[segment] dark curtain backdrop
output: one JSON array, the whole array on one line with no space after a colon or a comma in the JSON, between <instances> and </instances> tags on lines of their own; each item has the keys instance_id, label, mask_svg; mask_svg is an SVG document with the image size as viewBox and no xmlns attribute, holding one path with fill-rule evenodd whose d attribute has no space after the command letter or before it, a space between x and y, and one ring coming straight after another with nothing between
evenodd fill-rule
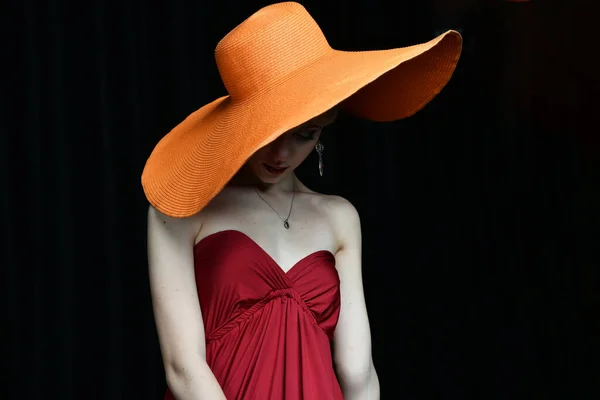
<instances>
[{"instance_id":1,"label":"dark curtain backdrop","mask_svg":"<svg viewBox=\"0 0 600 400\"><path fill-rule=\"evenodd\" d=\"M374 1L305 1L333 47L349 50L382 49L425 41L447 29L459 29L464 35L464 55L450 84L428 107L411 119L380 125L344 116L324 135L326 171L319 179L315 154L297 171L309 186L319 191L343 195L356 205L363 220L365 288L372 327L374 359L381 383L382 399L594 399L599 397L599 225L598 112L593 12L573 1L516 3L467 0ZM0 103L0 216L2 223L1 283L2 319L2 399L161 399L165 383L152 313L146 262L146 202L139 182L144 162L158 140L191 112L225 92L213 59L214 46L227 32L268 1L79 2L22 0L2 2L2 83Z\"/></svg>"}]
</instances>

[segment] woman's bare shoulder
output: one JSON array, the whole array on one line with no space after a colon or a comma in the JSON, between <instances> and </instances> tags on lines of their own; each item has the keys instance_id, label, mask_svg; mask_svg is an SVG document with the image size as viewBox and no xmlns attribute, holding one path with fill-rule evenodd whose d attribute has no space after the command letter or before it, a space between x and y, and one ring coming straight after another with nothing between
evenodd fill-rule
<instances>
[{"instance_id":1,"label":"woman's bare shoulder","mask_svg":"<svg viewBox=\"0 0 600 400\"><path fill-rule=\"evenodd\" d=\"M203 222L203 214L202 212L186 217L172 217L162 212L151 204L148 207L147 219L148 225L148 230L150 234L156 233L167 234L179 237L194 237L201 227Z\"/></svg>"},{"instance_id":2,"label":"woman's bare shoulder","mask_svg":"<svg viewBox=\"0 0 600 400\"><path fill-rule=\"evenodd\" d=\"M350 219L355 220L359 218L357 209L355 207L350 201L343 197L338 195L323 195L323 201L330 215L336 220L344 220Z\"/></svg>"},{"instance_id":3,"label":"woman's bare shoulder","mask_svg":"<svg viewBox=\"0 0 600 400\"><path fill-rule=\"evenodd\" d=\"M339 195L328 194L320 193L311 189L299 182L299 188L302 193L311 196L318 207L329 214L333 214L334 217L344 219L347 217L356 218L358 215L357 210L351 202L345 198Z\"/></svg>"},{"instance_id":4,"label":"woman's bare shoulder","mask_svg":"<svg viewBox=\"0 0 600 400\"><path fill-rule=\"evenodd\" d=\"M321 217L328 223L337 243L338 248L342 248L347 247L349 243L355 243L357 239L361 236L360 220L358 212L352 203L345 198L339 195L332 195L326 194L324 195L319 195L319 203L317 206L320 212Z\"/></svg>"},{"instance_id":5,"label":"woman's bare shoulder","mask_svg":"<svg viewBox=\"0 0 600 400\"><path fill-rule=\"evenodd\" d=\"M360 218L357 210L353 204L347 199L339 195L319 193L311 190L303 192L312 197L312 202L314 206L319 212L323 219L327 220L329 224L333 229L337 236L341 236L350 226L354 232L356 226L360 231Z\"/></svg>"},{"instance_id":6,"label":"woman's bare shoulder","mask_svg":"<svg viewBox=\"0 0 600 400\"><path fill-rule=\"evenodd\" d=\"M169 223L173 224L186 225L196 223L202 219L202 212L199 212L193 215L185 217L173 217L166 214L162 212L157 208L151 204L149 204L148 209L148 218L159 220L164 223Z\"/></svg>"}]
</instances>

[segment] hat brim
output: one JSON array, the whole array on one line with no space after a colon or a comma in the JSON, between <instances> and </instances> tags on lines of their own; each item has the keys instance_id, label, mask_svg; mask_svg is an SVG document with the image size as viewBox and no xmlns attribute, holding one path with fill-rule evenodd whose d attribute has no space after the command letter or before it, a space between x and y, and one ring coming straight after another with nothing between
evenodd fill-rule
<instances>
[{"instance_id":1,"label":"hat brim","mask_svg":"<svg viewBox=\"0 0 600 400\"><path fill-rule=\"evenodd\" d=\"M255 152L289 130L325 112L338 104L346 111L357 116L377 121L393 121L411 116L428 104L445 86L454 72L461 53L462 39L457 31L447 31L429 42L403 48L356 52L333 50L278 84L241 101L235 101L226 95L204 106L190 115L160 140L147 160L142 176L142 185L148 201L161 212L172 217L187 217L198 213L212 200Z\"/></svg>"}]
</instances>

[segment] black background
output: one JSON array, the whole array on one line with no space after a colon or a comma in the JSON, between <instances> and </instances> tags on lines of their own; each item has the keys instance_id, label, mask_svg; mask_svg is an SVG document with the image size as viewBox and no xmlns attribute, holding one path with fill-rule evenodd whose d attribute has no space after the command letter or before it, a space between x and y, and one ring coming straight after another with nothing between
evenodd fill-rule
<instances>
[{"instance_id":1,"label":"black background","mask_svg":"<svg viewBox=\"0 0 600 400\"><path fill-rule=\"evenodd\" d=\"M380 125L343 115L324 135L326 171L319 177L315 153L297 171L311 189L346 196L360 211L363 227L365 288L372 328L374 360L379 375L383 399L598 399L598 326L599 152L594 18L589 2L429 0L394 2L303 1L335 49L354 50L383 49L426 41L447 29L458 29L464 36L464 52L453 79L439 96L414 118ZM144 162L158 140L192 111L225 93L213 57L215 45L228 31L268 2L255 1L81 2L27 0L2 3L2 86L0 102L0 216L3 230L1 272L3 365L1 399L161 399L165 384L151 306L145 253L146 203L139 181Z\"/></svg>"}]
</instances>

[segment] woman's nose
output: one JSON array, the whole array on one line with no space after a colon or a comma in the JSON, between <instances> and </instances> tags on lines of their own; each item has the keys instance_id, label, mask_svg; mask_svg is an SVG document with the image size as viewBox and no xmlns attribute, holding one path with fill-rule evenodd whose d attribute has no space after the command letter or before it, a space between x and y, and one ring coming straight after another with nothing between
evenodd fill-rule
<instances>
[{"instance_id":1,"label":"woman's nose","mask_svg":"<svg viewBox=\"0 0 600 400\"><path fill-rule=\"evenodd\" d=\"M271 144L270 153L276 163L281 164L286 162L290 155L290 145L289 140L285 136L287 135L283 135L278 138Z\"/></svg>"}]
</instances>

